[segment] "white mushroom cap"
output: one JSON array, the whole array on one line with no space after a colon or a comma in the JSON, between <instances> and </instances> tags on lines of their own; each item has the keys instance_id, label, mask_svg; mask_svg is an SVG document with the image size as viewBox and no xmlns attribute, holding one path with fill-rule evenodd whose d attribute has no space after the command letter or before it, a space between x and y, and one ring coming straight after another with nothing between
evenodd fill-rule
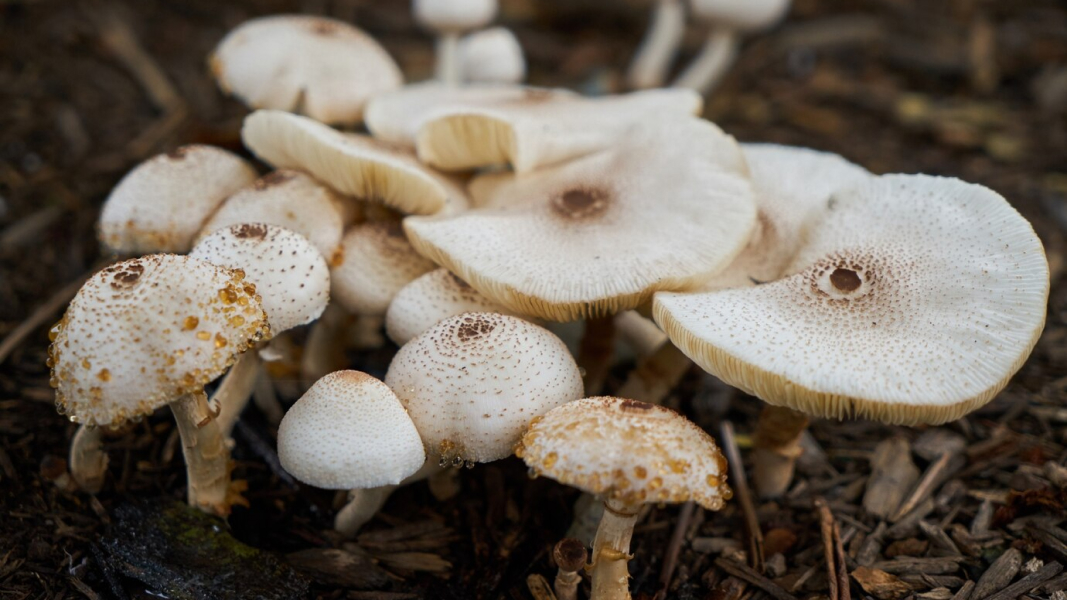
<instances>
[{"instance_id":1,"label":"white mushroom cap","mask_svg":"<svg viewBox=\"0 0 1067 600\"><path fill-rule=\"evenodd\" d=\"M592 397L563 405L534 420L514 452L537 474L606 498L632 504L651 502L681 503L691 500L710 510L718 510L733 495L727 484L727 462L710 435L677 413L666 408L632 400L610 397Z\"/></svg>"},{"instance_id":2,"label":"white mushroom cap","mask_svg":"<svg viewBox=\"0 0 1067 600\"><path fill-rule=\"evenodd\" d=\"M474 82L513 84L519 83L526 77L526 63L521 45L515 35L508 29L501 26L470 33L459 41L459 53L460 71L465 81Z\"/></svg>"},{"instance_id":3,"label":"white mushroom cap","mask_svg":"<svg viewBox=\"0 0 1067 600\"><path fill-rule=\"evenodd\" d=\"M825 417L861 417L897 424L942 423L959 417L989 401L1022 365L1043 329L1049 285L1048 267L1041 244L1030 225L995 191L949 178L892 174L833 194L825 215L787 271L785 279L753 288L694 294L661 293L655 296L654 315L675 344L699 365L734 386L774 404Z\"/></svg>"},{"instance_id":4,"label":"white mushroom cap","mask_svg":"<svg viewBox=\"0 0 1067 600\"><path fill-rule=\"evenodd\" d=\"M247 21L229 33L216 48L210 60L212 71L221 88L239 98L250 107L300 112L327 123L356 123L361 122L364 104L374 94L400 87L403 83L402 73L391 57L375 40L359 29L341 21L316 16L276 15Z\"/></svg>"},{"instance_id":5,"label":"white mushroom cap","mask_svg":"<svg viewBox=\"0 0 1067 600\"><path fill-rule=\"evenodd\" d=\"M197 233L208 218L227 197L256 179L256 172L248 162L232 153L212 146L191 145L180 147L168 153L158 155L138 165L119 182L103 205L98 228L101 243L113 251L125 254L156 252L185 252L189 250Z\"/></svg>"},{"instance_id":6,"label":"white mushroom cap","mask_svg":"<svg viewBox=\"0 0 1067 600\"><path fill-rule=\"evenodd\" d=\"M796 254L812 223L823 215L827 200L835 191L867 181L873 177L869 172L835 154L802 148L769 144L742 144L741 148L750 171L759 214L757 226L745 249L729 267L700 287L705 291L743 287L778 279Z\"/></svg>"},{"instance_id":7,"label":"white mushroom cap","mask_svg":"<svg viewBox=\"0 0 1067 600\"><path fill-rule=\"evenodd\" d=\"M435 31L448 32L458 32L485 26L495 18L498 8L498 0L413 0L413 10L416 21L423 26Z\"/></svg>"},{"instance_id":8,"label":"white mushroom cap","mask_svg":"<svg viewBox=\"0 0 1067 600\"><path fill-rule=\"evenodd\" d=\"M424 163L445 170L461 170L510 164L516 172L523 173L611 147L620 142L632 125L667 115L697 115L702 107L702 99L695 91L682 89L663 89L640 91L625 95L588 98L546 93L531 89L524 99L502 102L488 106L475 105L441 113L423 123L416 137L417 154Z\"/></svg>"},{"instance_id":9,"label":"white mushroom cap","mask_svg":"<svg viewBox=\"0 0 1067 600\"><path fill-rule=\"evenodd\" d=\"M402 346L443 319L468 312L493 312L505 314L512 314L487 298L458 277L445 269L436 269L416 278L398 291L389 306L386 315L386 330L389 337L397 344Z\"/></svg>"},{"instance_id":10,"label":"white mushroom cap","mask_svg":"<svg viewBox=\"0 0 1067 600\"><path fill-rule=\"evenodd\" d=\"M330 279L329 269L323 256L306 238L291 230L260 223L245 223L218 230L199 242L189 255L227 268L244 270L247 282L254 285L274 335L295 327L312 322L321 315L329 301Z\"/></svg>"},{"instance_id":11,"label":"white mushroom cap","mask_svg":"<svg viewBox=\"0 0 1067 600\"><path fill-rule=\"evenodd\" d=\"M348 209L345 198L300 171L282 169L268 174L229 197L205 225L199 235L199 240L220 229L244 223L263 223L285 228L300 234L306 238L327 258L332 258L338 249L344 228Z\"/></svg>"},{"instance_id":12,"label":"white mushroom cap","mask_svg":"<svg viewBox=\"0 0 1067 600\"><path fill-rule=\"evenodd\" d=\"M578 368L564 344L547 330L515 317L489 313L465 313L440 322L402 347L391 363L385 380L404 404L420 432L430 455L440 457L441 462L454 464L492 461L508 456L530 420L557 406L581 398L584 386Z\"/></svg>"},{"instance_id":13,"label":"white mushroom cap","mask_svg":"<svg viewBox=\"0 0 1067 600\"><path fill-rule=\"evenodd\" d=\"M760 30L771 27L782 19L788 11L791 0L690 0L691 7L694 17L737 31L744 32Z\"/></svg>"},{"instance_id":14,"label":"white mushroom cap","mask_svg":"<svg viewBox=\"0 0 1067 600\"><path fill-rule=\"evenodd\" d=\"M692 289L726 267L744 247L756 222L755 202L742 155L735 141L707 122L684 116L653 121L633 128L613 149L525 175L490 175L491 183L474 183L481 206L456 216L406 218L404 226L415 249L454 273L494 301L519 314L560 321L613 313L640 305L658 290Z\"/></svg>"},{"instance_id":15,"label":"white mushroom cap","mask_svg":"<svg viewBox=\"0 0 1067 600\"><path fill-rule=\"evenodd\" d=\"M379 202L408 214L432 214L444 211L458 211L466 208L467 202L463 189L447 178L425 167L409 152L368 136L343 133L311 119L280 111L257 111L246 118L242 130L242 138L246 146L261 159L277 168L293 168L305 171L336 190L362 200Z\"/></svg>"},{"instance_id":16,"label":"white mushroom cap","mask_svg":"<svg viewBox=\"0 0 1067 600\"><path fill-rule=\"evenodd\" d=\"M190 257L170 255L152 255L111 265L91 277L72 300L63 318L51 332L53 343L48 352L57 407L74 421L99 426L118 425L137 416L145 415L183 395L201 390L203 386L225 372L238 354L269 334L266 317L253 286L243 279L245 274Z\"/></svg>"},{"instance_id":17,"label":"white mushroom cap","mask_svg":"<svg viewBox=\"0 0 1067 600\"><path fill-rule=\"evenodd\" d=\"M358 225L350 229L343 238L339 257L331 270L333 296L342 307L354 314L368 316L384 316L394 297L407 284L436 267L432 262L418 254L408 241L398 223L392 222L372 222Z\"/></svg>"},{"instance_id":18,"label":"white mushroom cap","mask_svg":"<svg viewBox=\"0 0 1067 600\"><path fill-rule=\"evenodd\" d=\"M420 469L426 461L423 443L415 426L395 394L384 383L362 372L347 370L328 374L317 381L286 413L278 429L278 454L282 466L297 479L314 486L327 489L362 489L397 484Z\"/></svg>"}]
</instances>

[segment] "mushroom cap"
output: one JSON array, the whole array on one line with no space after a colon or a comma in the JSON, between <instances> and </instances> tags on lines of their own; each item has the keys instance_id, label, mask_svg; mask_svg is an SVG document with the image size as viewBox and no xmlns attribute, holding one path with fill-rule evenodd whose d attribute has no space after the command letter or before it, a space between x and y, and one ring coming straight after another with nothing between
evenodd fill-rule
<instances>
[{"instance_id":1,"label":"mushroom cap","mask_svg":"<svg viewBox=\"0 0 1067 600\"><path fill-rule=\"evenodd\" d=\"M278 455L283 468L299 480L323 489L362 489L397 484L420 469L426 461L423 443L414 424L395 394L384 383L362 372L346 370L328 374L317 381L285 414L278 431Z\"/></svg>"},{"instance_id":2,"label":"mushroom cap","mask_svg":"<svg viewBox=\"0 0 1067 600\"><path fill-rule=\"evenodd\" d=\"M323 256L332 258L338 249L343 232L347 213L346 200L328 187L298 170L281 169L267 174L228 198L204 226L199 235L199 240L218 230L234 225L246 223L262 223L289 229L307 238Z\"/></svg>"},{"instance_id":3,"label":"mushroom cap","mask_svg":"<svg viewBox=\"0 0 1067 600\"><path fill-rule=\"evenodd\" d=\"M749 168L759 214L756 228L744 250L728 268L701 286L702 292L748 286L778 279L795 256L811 224L823 214L827 199L836 191L868 180L873 177L871 173L833 153L773 144L740 144Z\"/></svg>"},{"instance_id":4,"label":"mushroom cap","mask_svg":"<svg viewBox=\"0 0 1067 600\"><path fill-rule=\"evenodd\" d=\"M654 317L678 347L702 367L727 382L770 403L825 417L862 417L894 424L942 423L957 418L989 401L1022 365L1043 329L1049 285L1048 267L1041 244L1028 222L994 191L950 178L891 174L835 193L827 203L827 212L786 272L786 278L753 288L691 294L661 293L654 300Z\"/></svg>"},{"instance_id":5,"label":"mushroom cap","mask_svg":"<svg viewBox=\"0 0 1067 600\"><path fill-rule=\"evenodd\" d=\"M420 253L454 273L494 301L515 313L560 321L613 313L640 305L658 290L692 289L725 268L744 247L756 222L755 202L742 155L735 141L709 122L687 117L674 117L638 125L612 149L526 175L489 175L490 181L473 183L480 206L465 213L452 216L406 218L404 222L410 241Z\"/></svg>"},{"instance_id":6,"label":"mushroom cap","mask_svg":"<svg viewBox=\"0 0 1067 600\"><path fill-rule=\"evenodd\" d=\"M507 457L530 420L557 406L581 398L583 390L582 377L565 344L547 330L515 317L490 313L465 313L442 321L401 348L391 363L385 380L408 410L420 433L430 455L440 457L441 463L487 462Z\"/></svg>"},{"instance_id":7,"label":"mushroom cap","mask_svg":"<svg viewBox=\"0 0 1067 600\"><path fill-rule=\"evenodd\" d=\"M719 510L732 494L726 482L727 462L711 436L678 413L663 407L615 397L591 397L569 403L554 409L532 422L514 452L537 474L596 495L630 504L653 502L681 503L691 500L710 510Z\"/></svg>"},{"instance_id":8,"label":"mushroom cap","mask_svg":"<svg viewBox=\"0 0 1067 600\"><path fill-rule=\"evenodd\" d=\"M61 321L52 329L49 356L57 407L74 421L96 426L117 426L128 420L146 414L186 394L197 392L228 369L237 355L247 350L251 345L269 335L267 320L254 287L244 280L244 274L191 257L171 255L151 255L111 265L91 277L74 297Z\"/></svg>"},{"instance_id":9,"label":"mushroom cap","mask_svg":"<svg viewBox=\"0 0 1067 600\"><path fill-rule=\"evenodd\" d=\"M462 170L510 164L516 172L523 173L611 147L620 142L632 125L666 115L697 115L702 109L702 97L691 89L661 89L640 91L624 95L590 98L529 89L524 98L488 104L481 103L439 112L423 122L416 136L417 155L422 162L447 171Z\"/></svg>"},{"instance_id":10,"label":"mushroom cap","mask_svg":"<svg viewBox=\"0 0 1067 600\"><path fill-rule=\"evenodd\" d=\"M498 0L413 0L413 11L416 21L421 25L431 30L445 32L454 32L483 27L495 18L498 8Z\"/></svg>"},{"instance_id":11,"label":"mushroom cap","mask_svg":"<svg viewBox=\"0 0 1067 600\"><path fill-rule=\"evenodd\" d=\"M232 269L240 269L246 273L246 282L254 285L274 335L295 327L312 322L320 316L329 302L330 278L329 268L323 256L305 237L288 229L261 223L243 223L221 229L204 238L190 251L190 256Z\"/></svg>"},{"instance_id":12,"label":"mushroom cap","mask_svg":"<svg viewBox=\"0 0 1067 600\"><path fill-rule=\"evenodd\" d=\"M792 0L690 0L694 17L704 21L712 21L715 25L741 32L750 32L769 28L783 19L788 11Z\"/></svg>"},{"instance_id":13,"label":"mushroom cap","mask_svg":"<svg viewBox=\"0 0 1067 600\"><path fill-rule=\"evenodd\" d=\"M495 27L470 33L460 40L458 48L460 69L464 79L469 82L515 84L519 83L526 77L526 63L521 45L512 31L504 27Z\"/></svg>"},{"instance_id":14,"label":"mushroom cap","mask_svg":"<svg viewBox=\"0 0 1067 600\"><path fill-rule=\"evenodd\" d=\"M129 172L112 191L102 207L98 228L100 242L114 252L129 254L156 252L187 252L204 223L227 197L256 180L256 172L248 162L236 155L223 149L204 145L188 145L154 157L142 163Z\"/></svg>"},{"instance_id":15,"label":"mushroom cap","mask_svg":"<svg viewBox=\"0 0 1067 600\"><path fill-rule=\"evenodd\" d=\"M467 204L464 192L454 182L424 166L409 151L367 136L343 133L309 118L280 111L260 110L246 117L242 130L242 138L246 146L261 159L277 168L293 168L305 171L336 190L362 200L379 202L408 214L433 214L445 210L462 210Z\"/></svg>"},{"instance_id":16,"label":"mushroom cap","mask_svg":"<svg viewBox=\"0 0 1067 600\"><path fill-rule=\"evenodd\" d=\"M340 255L331 270L333 296L340 305L351 313L368 316L383 316L397 293L410 282L435 268L433 263L416 252L407 239L398 222L366 222L348 230L342 241Z\"/></svg>"},{"instance_id":17,"label":"mushroom cap","mask_svg":"<svg viewBox=\"0 0 1067 600\"><path fill-rule=\"evenodd\" d=\"M236 96L251 108L275 109L304 113L322 122L351 124L360 122L366 100L375 94L400 87L403 83L402 73L388 53L371 37L359 29L341 21L322 17L298 15L276 15L249 20L234 29L219 43L210 60L212 71L220 87L225 91Z\"/></svg>"},{"instance_id":18,"label":"mushroom cap","mask_svg":"<svg viewBox=\"0 0 1067 600\"><path fill-rule=\"evenodd\" d=\"M512 314L490 300L446 269L437 269L424 274L410 282L397 292L386 312L386 330L389 337L397 344L402 346L443 319L468 312L494 312L504 314Z\"/></svg>"}]
</instances>

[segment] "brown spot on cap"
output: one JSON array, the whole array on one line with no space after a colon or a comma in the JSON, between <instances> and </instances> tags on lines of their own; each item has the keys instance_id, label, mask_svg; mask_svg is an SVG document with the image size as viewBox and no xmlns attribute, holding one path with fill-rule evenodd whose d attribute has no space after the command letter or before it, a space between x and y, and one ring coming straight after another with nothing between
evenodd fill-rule
<instances>
[{"instance_id":1,"label":"brown spot on cap","mask_svg":"<svg viewBox=\"0 0 1067 600\"><path fill-rule=\"evenodd\" d=\"M267 226L262 224L241 224L234 228L234 236L239 239L263 239L267 236L268 230Z\"/></svg>"},{"instance_id":2,"label":"brown spot on cap","mask_svg":"<svg viewBox=\"0 0 1067 600\"><path fill-rule=\"evenodd\" d=\"M603 212L609 204L609 195L607 191L597 188L581 187L566 190L553 199L552 206L556 213L568 219L577 219L590 218Z\"/></svg>"},{"instance_id":3,"label":"brown spot on cap","mask_svg":"<svg viewBox=\"0 0 1067 600\"><path fill-rule=\"evenodd\" d=\"M288 171L280 170L278 171L274 171L258 179L254 184L254 189L261 191L288 181L295 177L295 173Z\"/></svg>"},{"instance_id":4,"label":"brown spot on cap","mask_svg":"<svg viewBox=\"0 0 1067 600\"><path fill-rule=\"evenodd\" d=\"M851 292L856 290L862 285L862 281L857 272L853 270L844 268L836 268L830 275L830 280L833 286L838 290L844 292Z\"/></svg>"},{"instance_id":5,"label":"brown spot on cap","mask_svg":"<svg viewBox=\"0 0 1067 600\"><path fill-rule=\"evenodd\" d=\"M463 319L457 331L457 336L461 342L465 343L476 340L481 337L488 334L494 330L496 325L491 320L477 316L471 316Z\"/></svg>"},{"instance_id":6,"label":"brown spot on cap","mask_svg":"<svg viewBox=\"0 0 1067 600\"><path fill-rule=\"evenodd\" d=\"M144 271L144 266L140 264L131 262L118 265L114 268L114 274L111 286L115 289L119 290L132 288L140 278Z\"/></svg>"},{"instance_id":7,"label":"brown spot on cap","mask_svg":"<svg viewBox=\"0 0 1067 600\"><path fill-rule=\"evenodd\" d=\"M560 569L567 572L576 572L585 567L589 553L583 543L574 538L565 538L556 544L553 555L555 562Z\"/></svg>"},{"instance_id":8,"label":"brown spot on cap","mask_svg":"<svg viewBox=\"0 0 1067 600\"><path fill-rule=\"evenodd\" d=\"M650 404L634 400L626 399L621 402L619 406L626 411L642 412L652 410L656 407Z\"/></svg>"},{"instance_id":9,"label":"brown spot on cap","mask_svg":"<svg viewBox=\"0 0 1067 600\"><path fill-rule=\"evenodd\" d=\"M338 28L335 24L325 20L316 20L312 26L312 30L315 34L320 35L327 36L335 34L338 30Z\"/></svg>"}]
</instances>

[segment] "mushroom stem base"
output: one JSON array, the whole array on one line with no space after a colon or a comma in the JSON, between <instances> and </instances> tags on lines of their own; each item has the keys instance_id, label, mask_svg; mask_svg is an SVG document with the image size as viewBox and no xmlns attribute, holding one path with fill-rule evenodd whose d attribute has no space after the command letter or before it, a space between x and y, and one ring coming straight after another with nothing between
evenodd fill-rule
<instances>
[{"instance_id":1,"label":"mushroom stem base","mask_svg":"<svg viewBox=\"0 0 1067 600\"><path fill-rule=\"evenodd\" d=\"M208 409L207 400L203 392L183 396L169 405L174 415L181 439L187 469L188 501L191 506L208 513L220 516L228 516L232 504L230 472L230 455L225 436L218 422Z\"/></svg>"},{"instance_id":2,"label":"mushroom stem base","mask_svg":"<svg viewBox=\"0 0 1067 600\"><path fill-rule=\"evenodd\" d=\"M592 600L630 600L628 567L630 542L640 506L627 504L616 500L604 500L605 510L593 544L593 562L591 574L592 586Z\"/></svg>"},{"instance_id":3,"label":"mushroom stem base","mask_svg":"<svg viewBox=\"0 0 1067 600\"><path fill-rule=\"evenodd\" d=\"M780 496L786 492L793 478L796 460L802 453L801 438L809 423L809 418L804 414L789 408L767 405L762 411L757 424L754 440L753 462L754 466L753 480L757 493L764 498L774 498Z\"/></svg>"},{"instance_id":4,"label":"mushroom stem base","mask_svg":"<svg viewBox=\"0 0 1067 600\"><path fill-rule=\"evenodd\" d=\"M101 431L99 427L90 427L83 424L79 426L78 430L71 442L69 461L70 473L78 485L83 491L93 494L99 492L103 485L105 479L109 458L103 447L101 439Z\"/></svg>"},{"instance_id":5,"label":"mushroom stem base","mask_svg":"<svg viewBox=\"0 0 1067 600\"><path fill-rule=\"evenodd\" d=\"M383 506L389 497L398 486L394 485L389 485L380 487L367 489L352 489L348 495L348 502L336 515L334 525L338 532L347 537L354 537L361 527L371 520Z\"/></svg>"}]
</instances>

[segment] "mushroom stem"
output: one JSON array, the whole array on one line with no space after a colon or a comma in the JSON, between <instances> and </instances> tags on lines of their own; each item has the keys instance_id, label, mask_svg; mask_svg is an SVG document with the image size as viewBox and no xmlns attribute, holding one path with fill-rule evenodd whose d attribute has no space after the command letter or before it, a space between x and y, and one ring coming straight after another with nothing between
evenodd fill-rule
<instances>
[{"instance_id":1,"label":"mushroom stem","mask_svg":"<svg viewBox=\"0 0 1067 600\"><path fill-rule=\"evenodd\" d=\"M685 12L682 0L659 0L655 7L650 26L629 68L627 75L627 84L634 89L645 89L661 87L665 80L670 63L676 54L685 30Z\"/></svg>"},{"instance_id":2,"label":"mushroom stem","mask_svg":"<svg viewBox=\"0 0 1067 600\"><path fill-rule=\"evenodd\" d=\"M260 369L261 362L257 352L253 349L239 355L211 397L211 404L219 413L215 420L223 435L229 438L236 423L239 419L253 392Z\"/></svg>"},{"instance_id":3,"label":"mushroom stem","mask_svg":"<svg viewBox=\"0 0 1067 600\"><path fill-rule=\"evenodd\" d=\"M266 373L261 371L259 376L255 379L253 394L253 401L256 406L263 414L272 425L278 425L284 416L284 408L278 398L272 378Z\"/></svg>"},{"instance_id":4,"label":"mushroom stem","mask_svg":"<svg viewBox=\"0 0 1067 600\"><path fill-rule=\"evenodd\" d=\"M615 325L614 316L591 317L586 319L584 332L579 347L577 363L585 372L585 392L588 397L598 395L606 379L610 367L614 350L615 332Z\"/></svg>"},{"instance_id":5,"label":"mushroom stem","mask_svg":"<svg viewBox=\"0 0 1067 600\"><path fill-rule=\"evenodd\" d=\"M796 459L802 454L801 438L809 423L807 415L785 407L767 405L760 414L755 432L753 458L754 468L753 481L759 495L764 498L776 498L786 492L793 478Z\"/></svg>"},{"instance_id":6,"label":"mushroom stem","mask_svg":"<svg viewBox=\"0 0 1067 600\"><path fill-rule=\"evenodd\" d=\"M383 506L389 497L399 486L395 485L388 485L375 488L350 490L348 494L348 502L335 517L334 527L338 532L347 537L353 537L361 528L365 524L371 520Z\"/></svg>"},{"instance_id":7,"label":"mushroom stem","mask_svg":"<svg viewBox=\"0 0 1067 600\"><path fill-rule=\"evenodd\" d=\"M663 346L668 339L666 334L650 319L646 318L633 309L616 314L615 319L615 326L621 341L638 357L644 357L651 354Z\"/></svg>"},{"instance_id":8,"label":"mushroom stem","mask_svg":"<svg viewBox=\"0 0 1067 600\"><path fill-rule=\"evenodd\" d=\"M384 322L384 317L379 315L358 315L352 325L350 333L350 340L352 347L358 350L374 349L382 347L385 342L385 338L382 333Z\"/></svg>"},{"instance_id":9,"label":"mushroom stem","mask_svg":"<svg viewBox=\"0 0 1067 600\"><path fill-rule=\"evenodd\" d=\"M169 404L175 418L181 439L187 471L188 501L190 505L203 511L220 516L228 516L231 504L230 457L225 435L208 407L206 395L201 391L185 395Z\"/></svg>"},{"instance_id":10,"label":"mushroom stem","mask_svg":"<svg viewBox=\"0 0 1067 600\"><path fill-rule=\"evenodd\" d=\"M304 348L301 361L301 377L308 386L329 373L343 368L341 361L343 354L343 337L342 332L350 318L347 312L337 304L331 302L316 322L310 328Z\"/></svg>"},{"instance_id":11,"label":"mushroom stem","mask_svg":"<svg viewBox=\"0 0 1067 600\"><path fill-rule=\"evenodd\" d=\"M653 353L639 360L637 365L617 392L618 396L653 404L661 404L668 394L679 382L692 365L691 360L673 344L668 342L663 344Z\"/></svg>"},{"instance_id":12,"label":"mushroom stem","mask_svg":"<svg viewBox=\"0 0 1067 600\"><path fill-rule=\"evenodd\" d=\"M99 492L103 485L109 460L108 456L103 447L100 428L88 426L83 424L78 429L71 443L69 459L69 467L71 475L82 490L91 494Z\"/></svg>"},{"instance_id":13,"label":"mushroom stem","mask_svg":"<svg viewBox=\"0 0 1067 600\"><path fill-rule=\"evenodd\" d=\"M609 499L604 501L605 509L593 545L593 561L591 574L592 586L592 600L630 600L628 581L629 577L627 563L632 557L628 552L633 529L638 517L639 504L629 504L616 500Z\"/></svg>"},{"instance_id":14,"label":"mushroom stem","mask_svg":"<svg viewBox=\"0 0 1067 600\"><path fill-rule=\"evenodd\" d=\"M588 555L585 545L580 541L574 538L564 538L554 546L553 556L558 567L557 575L554 582L554 590L558 600L577 600L577 588L581 581L581 571L586 565Z\"/></svg>"},{"instance_id":15,"label":"mushroom stem","mask_svg":"<svg viewBox=\"0 0 1067 600\"><path fill-rule=\"evenodd\" d=\"M692 89L706 95L714 89L736 59L738 51L738 36L733 30L720 28L713 28L701 52L673 83L672 87Z\"/></svg>"},{"instance_id":16,"label":"mushroom stem","mask_svg":"<svg viewBox=\"0 0 1067 600\"><path fill-rule=\"evenodd\" d=\"M459 58L459 33L454 31L442 33L437 37L436 56L436 78L445 84L452 86L459 85L461 77Z\"/></svg>"}]
</instances>

